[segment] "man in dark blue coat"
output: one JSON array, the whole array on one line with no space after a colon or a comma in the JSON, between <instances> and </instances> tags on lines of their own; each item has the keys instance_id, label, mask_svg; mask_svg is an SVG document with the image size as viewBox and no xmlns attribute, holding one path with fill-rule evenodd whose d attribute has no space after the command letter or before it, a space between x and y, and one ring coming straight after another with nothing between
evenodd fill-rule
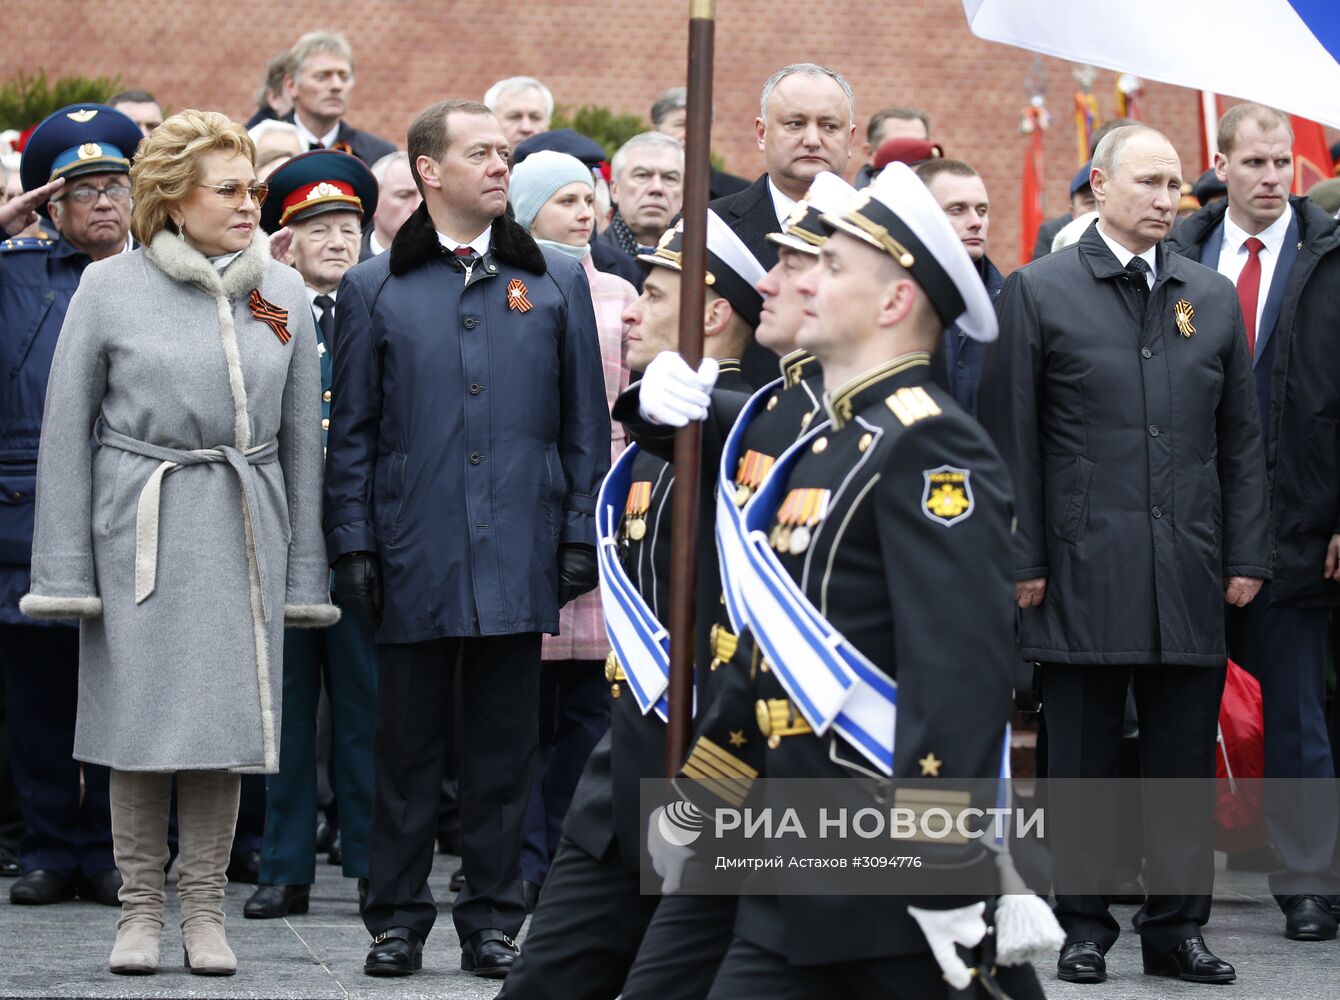
<instances>
[{"instance_id":1,"label":"man in dark blue coat","mask_svg":"<svg viewBox=\"0 0 1340 1000\"><path fill-rule=\"evenodd\" d=\"M498 121L485 106L470 101L445 101L422 112L408 131L409 156L425 202L398 232L390 252L351 268L339 286L324 524L339 603L376 623L380 663L369 891L363 919L375 938L364 970L373 975L407 975L422 965L422 944L437 914L428 885L448 732L443 723L453 669L459 664L463 702L462 831L465 884L452 910L467 972L501 978L517 954L513 940L526 918L519 865L522 824L536 745L541 632L557 632L559 605L595 586L594 498L608 466L609 421L593 309L585 273L573 262L541 248L506 215L509 148Z\"/></svg>"},{"instance_id":2,"label":"man in dark blue coat","mask_svg":"<svg viewBox=\"0 0 1340 1000\"><path fill-rule=\"evenodd\" d=\"M0 660L3 664L11 762L25 827L19 858L23 874L10 888L11 903L45 904L80 896L114 906L121 881L112 856L106 768L76 763L72 755L77 700L78 633L67 625L35 622L19 614L18 601L28 588L35 491L35 466L51 360L69 303L88 264L127 249L131 207L128 174L131 157L143 133L126 115L100 104L67 106L42 121L28 141L20 167L25 194L5 207L0 229L15 234L35 220L32 211L50 198L50 213L60 239L18 238L0 241L0 357L9 376L0 391Z\"/></svg>"},{"instance_id":3,"label":"man in dark blue coat","mask_svg":"<svg viewBox=\"0 0 1340 1000\"><path fill-rule=\"evenodd\" d=\"M1285 934L1294 941L1334 939L1338 925L1330 910L1340 887L1333 860L1337 834L1337 806L1325 714L1328 633L1332 611L1340 602L1340 474L1336 459L1337 429L1340 425L1340 365L1335 350L1340 331L1340 233L1333 219L1308 199L1287 197L1293 179L1292 130L1286 115L1251 103L1232 107L1220 121L1215 173L1227 188L1227 201L1212 202L1177 229L1173 248L1234 280L1242 304L1265 443L1274 577L1247 608L1229 610L1229 648L1235 660L1260 680L1264 711L1265 775L1267 779L1318 779L1267 781L1265 816L1284 868L1270 876L1271 888L1286 915Z\"/></svg>"}]
</instances>

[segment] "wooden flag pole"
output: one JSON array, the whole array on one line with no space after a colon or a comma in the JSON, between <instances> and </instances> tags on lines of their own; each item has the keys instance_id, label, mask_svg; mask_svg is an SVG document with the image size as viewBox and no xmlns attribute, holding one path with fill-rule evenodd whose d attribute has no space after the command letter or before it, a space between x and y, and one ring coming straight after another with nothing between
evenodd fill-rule
<instances>
[{"instance_id":1,"label":"wooden flag pole","mask_svg":"<svg viewBox=\"0 0 1340 1000\"><path fill-rule=\"evenodd\" d=\"M679 354L695 370L702 359L706 260L706 221L709 196L715 0L690 0L687 88L686 156L683 207L684 231L682 244ZM694 658L701 444L700 423L692 422L675 433L675 481L672 500L672 552L669 618L670 648L669 709L666 751L667 776L673 777L687 753L691 730Z\"/></svg>"}]
</instances>

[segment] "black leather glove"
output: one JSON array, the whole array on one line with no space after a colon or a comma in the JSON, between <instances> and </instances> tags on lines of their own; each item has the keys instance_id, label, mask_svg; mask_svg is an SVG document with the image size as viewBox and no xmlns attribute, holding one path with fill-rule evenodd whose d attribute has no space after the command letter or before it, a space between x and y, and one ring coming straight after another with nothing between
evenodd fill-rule
<instances>
[{"instance_id":1,"label":"black leather glove","mask_svg":"<svg viewBox=\"0 0 1340 1000\"><path fill-rule=\"evenodd\" d=\"M561 608L572 600L595 589L598 583L598 574L596 553L594 546L578 543L560 544L558 551L558 603Z\"/></svg>"},{"instance_id":2,"label":"black leather glove","mask_svg":"<svg viewBox=\"0 0 1340 1000\"><path fill-rule=\"evenodd\" d=\"M340 556L333 565L335 601L341 608L358 615L366 620L375 627L380 623L383 604L383 596L378 559L372 552L351 552Z\"/></svg>"}]
</instances>

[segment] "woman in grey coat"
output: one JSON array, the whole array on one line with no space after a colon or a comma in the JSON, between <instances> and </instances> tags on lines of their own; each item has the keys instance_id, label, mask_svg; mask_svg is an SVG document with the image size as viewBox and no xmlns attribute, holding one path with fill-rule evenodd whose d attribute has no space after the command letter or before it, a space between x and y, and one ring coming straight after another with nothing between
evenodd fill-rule
<instances>
[{"instance_id":1,"label":"woman in grey coat","mask_svg":"<svg viewBox=\"0 0 1340 1000\"><path fill-rule=\"evenodd\" d=\"M134 203L132 227L143 248L90 267L69 309L52 364L39 457L31 591L20 604L30 617L80 619L80 684L75 758L110 766L114 854L123 877L122 914L110 962L113 973L149 973L158 967L171 779L177 778L182 929L187 965L198 974L231 974L237 965L223 931L222 901L242 773L277 771L283 625L325 626L335 622L320 526L322 451L318 419L320 377L310 310L299 275L271 259L257 223L264 187L255 183L253 145L243 129L220 114L185 111L170 118L142 143L131 174Z\"/></svg>"}]
</instances>

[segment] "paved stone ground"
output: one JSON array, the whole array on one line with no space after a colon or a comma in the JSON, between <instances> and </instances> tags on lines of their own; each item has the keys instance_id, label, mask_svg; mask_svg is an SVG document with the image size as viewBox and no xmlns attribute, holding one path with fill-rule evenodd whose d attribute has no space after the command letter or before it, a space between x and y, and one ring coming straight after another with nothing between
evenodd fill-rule
<instances>
[{"instance_id":1,"label":"paved stone ground","mask_svg":"<svg viewBox=\"0 0 1340 1000\"><path fill-rule=\"evenodd\" d=\"M0 998L237 998L274 998L278 1000L416 1000L420 998L493 998L500 985L459 971L458 943L445 905L426 951L424 972L408 979L371 979L360 972L369 937L357 915L355 884L339 877L336 869L320 864L310 914L279 921L246 921L240 915L251 886L230 886L226 905L229 936L241 966L235 978L211 979L189 975L181 963L175 894L169 889L169 923L163 934L163 969L153 977L117 977L105 971L118 911L82 902L40 908L0 905ZM1142 998L1230 996L1245 1000L1317 1000L1340 997L1340 941L1311 944L1292 943L1282 937L1282 917L1267 893L1264 875L1221 871L1207 939L1214 951L1237 965L1239 979L1233 987L1221 990L1143 976L1136 935L1125 932L1109 957L1110 980L1102 986L1075 986L1056 982L1053 969L1040 970L1048 997L1111 1000ZM438 855L431 884L438 900L450 899L446 884L459 859ZM1115 912L1126 929L1134 907L1117 907Z\"/></svg>"}]
</instances>

